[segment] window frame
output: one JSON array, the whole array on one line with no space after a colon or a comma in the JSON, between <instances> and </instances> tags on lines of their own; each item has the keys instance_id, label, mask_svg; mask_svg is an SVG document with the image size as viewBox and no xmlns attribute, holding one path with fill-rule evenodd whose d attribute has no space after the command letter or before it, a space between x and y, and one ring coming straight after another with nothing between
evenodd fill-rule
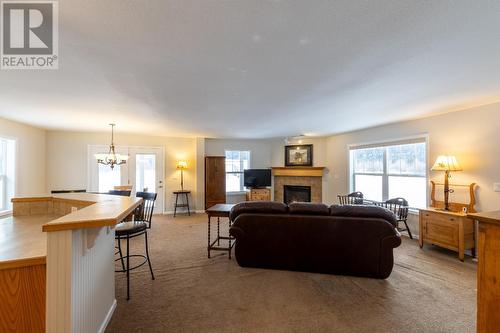
<instances>
[{"instance_id":1,"label":"window frame","mask_svg":"<svg viewBox=\"0 0 500 333\"><path fill-rule=\"evenodd\" d=\"M13 181L13 184L11 190L12 198L16 197L18 192L18 139L15 137L0 135L0 140L10 141L13 157L13 162L11 173L10 175ZM5 173L0 175L3 179L3 183L0 190L5 192L1 195L6 200L5 204L7 209L0 209L0 216L10 215L12 212L12 205L9 206L10 199L8 198L9 194L9 189L7 185L7 182L9 178L9 174ZM7 172L7 165L6 170Z\"/></svg>"},{"instance_id":2,"label":"window frame","mask_svg":"<svg viewBox=\"0 0 500 333\"><path fill-rule=\"evenodd\" d=\"M225 171L225 176L228 174L241 174L240 181L240 190L238 191L228 191L227 188L227 180L226 183L226 194L240 194L245 193L244 180L243 174L245 169L242 169L242 171ZM226 148L224 152L224 156L227 160L227 152L248 152L248 162L249 170L251 167L251 159L252 161L251 154L251 150L227 149ZM240 164L241 162L241 157L240 159Z\"/></svg>"},{"instance_id":3,"label":"window frame","mask_svg":"<svg viewBox=\"0 0 500 333\"><path fill-rule=\"evenodd\" d=\"M412 136L408 137L388 140L348 145L347 151L349 164L348 176L349 182L349 192L355 191L355 179L356 175L378 176L382 176L382 200L384 201L389 199L389 177L396 177L425 178L426 187L425 194L425 203L428 204L429 194L429 188L428 184L429 180L429 138L427 133L422 135ZM425 147L425 175L423 176L419 174L400 174L388 173L387 151L387 147L411 144L415 144L416 143L424 143ZM369 148L385 148L383 154L383 166L382 173L366 172L354 172L354 163L352 151L359 149L367 149ZM418 208L410 206L410 212L418 212Z\"/></svg>"}]
</instances>

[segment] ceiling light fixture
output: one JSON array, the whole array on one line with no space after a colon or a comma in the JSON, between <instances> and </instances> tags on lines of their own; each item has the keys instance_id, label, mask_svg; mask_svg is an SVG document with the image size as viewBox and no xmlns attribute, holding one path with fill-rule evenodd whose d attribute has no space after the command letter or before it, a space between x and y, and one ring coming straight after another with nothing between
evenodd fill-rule
<instances>
[{"instance_id":1,"label":"ceiling light fixture","mask_svg":"<svg viewBox=\"0 0 500 333\"><path fill-rule=\"evenodd\" d=\"M110 125L112 129L111 138L111 143L109 147L109 152L106 154L95 154L96 159L98 164L109 165L111 169L114 169L115 164L116 165L121 165L126 163L129 157L128 155L124 155L118 154L115 151L114 138L114 128L115 124L111 123L113 124L108 124Z\"/></svg>"},{"instance_id":2,"label":"ceiling light fixture","mask_svg":"<svg viewBox=\"0 0 500 333\"><path fill-rule=\"evenodd\" d=\"M285 136L284 141L286 145L291 144L289 143L302 144L303 142L303 138L304 140L307 136L303 134L300 135L291 137L286 137Z\"/></svg>"}]
</instances>

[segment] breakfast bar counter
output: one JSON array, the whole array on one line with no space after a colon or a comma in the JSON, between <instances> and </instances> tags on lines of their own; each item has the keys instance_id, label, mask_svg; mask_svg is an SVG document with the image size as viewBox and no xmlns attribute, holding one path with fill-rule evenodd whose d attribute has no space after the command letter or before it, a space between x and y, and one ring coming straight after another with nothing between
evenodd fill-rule
<instances>
[{"instance_id":1,"label":"breakfast bar counter","mask_svg":"<svg viewBox=\"0 0 500 333\"><path fill-rule=\"evenodd\" d=\"M42 226L46 223L58 218L60 216L52 214L47 215L29 216L13 217L15 216L6 216L0 219L0 270L11 268L22 267L46 263L46 255L47 249L46 234L42 232Z\"/></svg>"},{"instance_id":2,"label":"breakfast bar counter","mask_svg":"<svg viewBox=\"0 0 500 333\"><path fill-rule=\"evenodd\" d=\"M114 293L114 226L133 212L142 202L141 198L84 193L70 193L45 196L12 199L13 209L12 216L0 218L0 331L59 332L94 332L103 330L110 318L116 305Z\"/></svg>"}]
</instances>

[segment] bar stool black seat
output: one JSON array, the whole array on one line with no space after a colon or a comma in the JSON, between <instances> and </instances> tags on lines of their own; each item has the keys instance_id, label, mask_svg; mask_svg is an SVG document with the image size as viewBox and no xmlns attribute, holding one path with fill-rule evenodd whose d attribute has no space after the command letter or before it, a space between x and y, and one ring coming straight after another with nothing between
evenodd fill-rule
<instances>
[{"instance_id":1,"label":"bar stool black seat","mask_svg":"<svg viewBox=\"0 0 500 333\"><path fill-rule=\"evenodd\" d=\"M109 190L108 194L112 195L123 196L129 196L131 195L131 191L129 190Z\"/></svg>"},{"instance_id":2,"label":"bar stool black seat","mask_svg":"<svg viewBox=\"0 0 500 333\"><path fill-rule=\"evenodd\" d=\"M152 280L155 280L149 255L147 230L151 228L151 222L154 208L154 204L157 197L157 193L141 192L137 192L135 196L143 198L143 204L137 208L134 214L134 220L118 223L115 229L115 238L118 244L118 250L119 258L115 259L115 261L121 260L122 270L117 270L114 272L125 272L127 280L127 300L130 300L130 271L140 267L147 263L151 274ZM145 238L145 255L141 254L130 254L129 249L130 239L143 235ZM130 268L130 260L131 256L145 259L140 263ZM121 240L126 240L126 254L124 257L121 246Z\"/></svg>"},{"instance_id":3,"label":"bar stool black seat","mask_svg":"<svg viewBox=\"0 0 500 333\"><path fill-rule=\"evenodd\" d=\"M131 235L135 233L141 232L147 229L147 223L142 221L129 221L127 222L123 222L118 224L115 229L115 236L126 236L127 234Z\"/></svg>"},{"instance_id":4,"label":"bar stool black seat","mask_svg":"<svg viewBox=\"0 0 500 333\"><path fill-rule=\"evenodd\" d=\"M68 190L51 190L51 194L57 194L74 193L84 193L87 191L84 189L72 189Z\"/></svg>"}]
</instances>

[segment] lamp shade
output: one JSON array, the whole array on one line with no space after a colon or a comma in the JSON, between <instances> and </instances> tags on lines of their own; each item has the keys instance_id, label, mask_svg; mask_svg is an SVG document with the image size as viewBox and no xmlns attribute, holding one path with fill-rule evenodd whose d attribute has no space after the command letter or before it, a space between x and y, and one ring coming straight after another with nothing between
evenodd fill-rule
<instances>
[{"instance_id":1,"label":"lamp shade","mask_svg":"<svg viewBox=\"0 0 500 333\"><path fill-rule=\"evenodd\" d=\"M179 160L178 162L177 160L177 169L186 169L187 167L187 162L183 160Z\"/></svg>"},{"instance_id":2,"label":"lamp shade","mask_svg":"<svg viewBox=\"0 0 500 333\"><path fill-rule=\"evenodd\" d=\"M436 171L462 171L462 168L458 162L455 156L451 156L441 155L436 160L431 170Z\"/></svg>"}]
</instances>

